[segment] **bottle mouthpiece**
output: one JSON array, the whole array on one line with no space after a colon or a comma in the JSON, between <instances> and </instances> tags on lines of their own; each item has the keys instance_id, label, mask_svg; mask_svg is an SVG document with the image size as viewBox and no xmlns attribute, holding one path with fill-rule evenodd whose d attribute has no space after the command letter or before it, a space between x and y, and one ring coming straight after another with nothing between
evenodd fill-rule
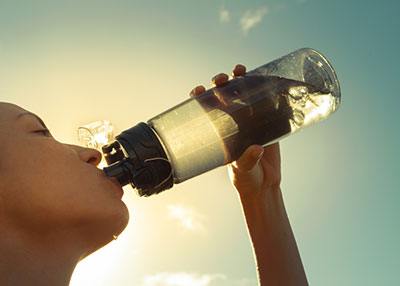
<instances>
[{"instance_id":1,"label":"bottle mouthpiece","mask_svg":"<svg viewBox=\"0 0 400 286\"><path fill-rule=\"evenodd\" d=\"M122 186L129 184L133 187L136 188L141 196L148 196L159 193L173 186L172 168L167 156L160 142L152 129L145 123L139 123L139 124L123 132L117 136L115 141L110 144L103 146L102 150L106 161L109 166L104 168L104 171L107 176L116 178Z\"/></svg>"}]
</instances>

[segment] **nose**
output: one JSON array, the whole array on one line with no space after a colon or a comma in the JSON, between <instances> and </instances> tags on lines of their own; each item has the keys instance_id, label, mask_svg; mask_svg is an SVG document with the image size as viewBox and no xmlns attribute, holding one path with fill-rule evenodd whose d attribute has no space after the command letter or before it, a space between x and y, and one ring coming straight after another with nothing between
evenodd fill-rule
<instances>
[{"instance_id":1,"label":"nose","mask_svg":"<svg viewBox=\"0 0 400 286\"><path fill-rule=\"evenodd\" d=\"M102 159L102 155L98 150L94 149L84 148L84 150L79 153L80 158L84 161L95 166L98 166Z\"/></svg>"},{"instance_id":2,"label":"nose","mask_svg":"<svg viewBox=\"0 0 400 286\"><path fill-rule=\"evenodd\" d=\"M91 164L95 166L98 166L102 159L102 153L100 152L95 149L87 148L74 145L70 147L72 147L76 151L79 156L80 159L85 162Z\"/></svg>"}]
</instances>

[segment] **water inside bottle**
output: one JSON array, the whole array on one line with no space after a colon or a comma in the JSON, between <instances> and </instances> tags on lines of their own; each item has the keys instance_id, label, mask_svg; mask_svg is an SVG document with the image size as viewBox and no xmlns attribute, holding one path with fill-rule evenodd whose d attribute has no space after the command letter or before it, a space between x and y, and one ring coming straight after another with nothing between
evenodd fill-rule
<instances>
[{"instance_id":1,"label":"water inside bottle","mask_svg":"<svg viewBox=\"0 0 400 286\"><path fill-rule=\"evenodd\" d=\"M277 141L285 136L313 123L322 120L335 111L339 102L331 93L328 88L321 89L307 83L275 76L262 76L254 75L232 80L224 86L207 91L193 100L188 100L150 120L149 124L153 127L163 143L174 169L174 182L178 183L205 172L238 159L247 147L252 144L267 145Z\"/></svg>"}]
</instances>

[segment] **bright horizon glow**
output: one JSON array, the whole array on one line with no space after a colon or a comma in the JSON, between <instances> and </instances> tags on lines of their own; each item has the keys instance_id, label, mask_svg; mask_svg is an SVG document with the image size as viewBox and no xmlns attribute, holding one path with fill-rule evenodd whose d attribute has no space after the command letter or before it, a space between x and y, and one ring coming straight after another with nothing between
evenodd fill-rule
<instances>
[{"instance_id":1,"label":"bright horizon glow","mask_svg":"<svg viewBox=\"0 0 400 286\"><path fill-rule=\"evenodd\" d=\"M221 274L207 275L201 275L189 273L160 273L144 277L142 286L208 286L211 282L219 280L226 280L225 276Z\"/></svg>"}]
</instances>

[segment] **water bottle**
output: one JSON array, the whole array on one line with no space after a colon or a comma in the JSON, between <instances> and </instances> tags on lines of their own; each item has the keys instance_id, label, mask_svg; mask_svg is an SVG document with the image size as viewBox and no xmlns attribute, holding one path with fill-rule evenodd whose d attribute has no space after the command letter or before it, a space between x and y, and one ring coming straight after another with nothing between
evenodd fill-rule
<instances>
[{"instance_id":1,"label":"water bottle","mask_svg":"<svg viewBox=\"0 0 400 286\"><path fill-rule=\"evenodd\" d=\"M146 123L142 122L116 136L115 141L102 147L108 166L103 169L107 176L116 177L122 186L129 184L136 188L141 196L149 196L168 189L177 184L238 159L248 146L255 144L267 146L303 128L326 118L338 108L341 96L338 79L332 66L322 54L312 49L303 48L255 69L240 77L234 78L222 86L209 89L200 95L183 102L150 119Z\"/></svg>"}]
</instances>

